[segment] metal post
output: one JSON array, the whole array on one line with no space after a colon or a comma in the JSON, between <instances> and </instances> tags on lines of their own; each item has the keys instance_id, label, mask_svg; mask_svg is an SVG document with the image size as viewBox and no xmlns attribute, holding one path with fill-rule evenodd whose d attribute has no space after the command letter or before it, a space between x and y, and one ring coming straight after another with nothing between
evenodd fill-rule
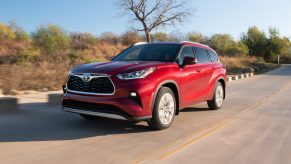
<instances>
[{"instance_id":1,"label":"metal post","mask_svg":"<svg viewBox=\"0 0 291 164\"><path fill-rule=\"evenodd\" d=\"M279 65L280 63L280 55L278 53L278 59L277 57L278 63Z\"/></svg>"}]
</instances>

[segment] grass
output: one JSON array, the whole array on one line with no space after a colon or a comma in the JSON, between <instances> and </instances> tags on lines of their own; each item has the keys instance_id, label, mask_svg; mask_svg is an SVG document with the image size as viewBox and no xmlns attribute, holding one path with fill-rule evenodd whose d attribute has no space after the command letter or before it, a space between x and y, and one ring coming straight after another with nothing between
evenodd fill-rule
<instances>
[{"instance_id":1,"label":"grass","mask_svg":"<svg viewBox=\"0 0 291 164\"><path fill-rule=\"evenodd\" d=\"M230 75L245 73L248 73L252 71L253 68L254 70L254 72L258 74L264 73L268 71L272 70L279 67L281 65L270 63L266 63L263 59L255 57L250 57L247 56L243 57L220 57L221 62L225 64L227 67L227 73Z\"/></svg>"}]
</instances>

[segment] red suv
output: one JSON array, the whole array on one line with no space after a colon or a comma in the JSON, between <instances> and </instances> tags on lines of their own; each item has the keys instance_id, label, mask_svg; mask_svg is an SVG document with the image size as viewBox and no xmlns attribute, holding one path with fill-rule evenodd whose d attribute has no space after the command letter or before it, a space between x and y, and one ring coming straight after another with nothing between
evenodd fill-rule
<instances>
[{"instance_id":1,"label":"red suv","mask_svg":"<svg viewBox=\"0 0 291 164\"><path fill-rule=\"evenodd\" d=\"M67 83L64 87L64 94L62 104L62 110L79 114L86 119L91 119L97 116L102 117L139 121L147 121L150 126L155 129L164 129L169 127L172 123L175 115L179 115L179 110L200 102L207 101L209 108L215 110L221 108L225 97L226 77L226 70L224 66L220 61L215 51L209 47L198 43L186 42L178 43L144 43L136 44L128 48L115 57L109 62L93 63L76 66L70 71Z\"/></svg>"}]
</instances>

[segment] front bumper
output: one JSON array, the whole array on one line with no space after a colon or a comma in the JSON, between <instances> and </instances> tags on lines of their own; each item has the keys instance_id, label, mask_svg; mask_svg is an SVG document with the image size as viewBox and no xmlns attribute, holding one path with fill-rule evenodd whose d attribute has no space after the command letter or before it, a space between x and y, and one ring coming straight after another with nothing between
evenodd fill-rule
<instances>
[{"instance_id":1,"label":"front bumper","mask_svg":"<svg viewBox=\"0 0 291 164\"><path fill-rule=\"evenodd\" d=\"M121 82L113 78L113 82L115 85L115 91L113 95L89 95L80 93L76 93L68 91L64 88L64 94L62 104L62 110L68 112L97 116L125 120L149 120L152 116L152 109L151 111L152 99L154 94L153 90L154 86L150 83L148 81L140 80ZM131 96L132 92L136 93L136 96Z\"/></svg>"},{"instance_id":2,"label":"front bumper","mask_svg":"<svg viewBox=\"0 0 291 164\"><path fill-rule=\"evenodd\" d=\"M114 119L125 120L138 121L147 120L151 119L151 116L139 117L128 117L117 114L110 113L96 112L89 111L77 109L74 108L62 107L62 110L66 112L76 113L80 114L84 114L89 115L102 117Z\"/></svg>"}]
</instances>

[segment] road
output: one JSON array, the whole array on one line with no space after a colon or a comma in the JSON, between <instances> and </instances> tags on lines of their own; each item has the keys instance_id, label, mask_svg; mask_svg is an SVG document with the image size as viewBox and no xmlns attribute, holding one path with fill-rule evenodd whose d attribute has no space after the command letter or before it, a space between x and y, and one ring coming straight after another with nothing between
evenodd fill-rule
<instances>
[{"instance_id":1,"label":"road","mask_svg":"<svg viewBox=\"0 0 291 164\"><path fill-rule=\"evenodd\" d=\"M228 83L227 96L223 109L215 111L208 110L206 104L202 103L182 110L179 116L175 118L173 126L169 129L161 131L153 131L144 123L135 124L124 121L105 119L86 121L77 115L60 111L60 107L48 107L44 102L30 103L23 103L19 111L4 113L0 113L0 164L17 163L25 164L36 163L104 163L206 163L236 164L243 163L278 163L282 164L291 162L291 65L283 65L282 67L262 75Z\"/></svg>"}]
</instances>

